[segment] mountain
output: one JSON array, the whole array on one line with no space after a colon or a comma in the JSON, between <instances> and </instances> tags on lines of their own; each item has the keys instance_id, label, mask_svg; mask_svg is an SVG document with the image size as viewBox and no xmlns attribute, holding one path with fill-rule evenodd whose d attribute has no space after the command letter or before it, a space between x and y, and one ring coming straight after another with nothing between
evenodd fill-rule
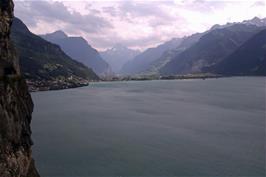
<instances>
[{"instance_id":1,"label":"mountain","mask_svg":"<svg viewBox=\"0 0 266 177\"><path fill-rule=\"evenodd\" d=\"M48 34L44 36L40 36L46 39L44 40L51 41L63 39L68 37L63 31L59 30L60 31L55 31L54 33Z\"/></svg>"},{"instance_id":2,"label":"mountain","mask_svg":"<svg viewBox=\"0 0 266 177\"><path fill-rule=\"evenodd\" d=\"M207 71L214 72L219 74L230 75L266 75L266 30L262 30L262 31L256 34L242 45L235 51L232 54L227 57L222 61Z\"/></svg>"},{"instance_id":3,"label":"mountain","mask_svg":"<svg viewBox=\"0 0 266 177\"><path fill-rule=\"evenodd\" d=\"M140 52L139 50L133 50L126 47L120 44L116 44L115 46L110 49L105 50L107 51L100 52L100 54L105 61L110 65L112 69L115 73L119 74L121 69L124 64L130 61L136 56L141 53Z\"/></svg>"},{"instance_id":4,"label":"mountain","mask_svg":"<svg viewBox=\"0 0 266 177\"><path fill-rule=\"evenodd\" d=\"M249 20L245 20L241 22L225 23L227 24L222 25L216 24L212 26L210 30L221 29L221 28L225 28L238 24L250 25L254 25L258 27L261 27L266 26L266 18L263 18L261 19L257 17L255 17Z\"/></svg>"},{"instance_id":5,"label":"mountain","mask_svg":"<svg viewBox=\"0 0 266 177\"><path fill-rule=\"evenodd\" d=\"M56 31L56 32L44 35L41 35L42 38L60 46L63 51L72 58L84 64L90 68L92 68L94 72L100 76L104 76L108 75L112 73L111 69L107 62L103 60L97 50L96 50L90 46L84 38L80 37L71 37L67 36L64 32L60 31Z\"/></svg>"},{"instance_id":6,"label":"mountain","mask_svg":"<svg viewBox=\"0 0 266 177\"><path fill-rule=\"evenodd\" d=\"M254 18L250 20L246 20L242 22L242 24L253 25L255 25L259 27L266 26L266 18L263 18L261 19L257 17L254 17Z\"/></svg>"},{"instance_id":7,"label":"mountain","mask_svg":"<svg viewBox=\"0 0 266 177\"><path fill-rule=\"evenodd\" d=\"M151 64L157 59L166 51L176 48L178 46L179 46L183 39L177 38L175 38L154 48L150 48L146 50L142 53L138 55L132 60L128 62L122 67L121 72L123 74L137 74L145 71L150 68Z\"/></svg>"},{"instance_id":8,"label":"mountain","mask_svg":"<svg viewBox=\"0 0 266 177\"><path fill-rule=\"evenodd\" d=\"M250 25L254 25L260 27L266 26L266 18L262 19L257 18L259 17L254 17L253 19L242 21L244 22L236 23L228 23L224 25L217 25L219 24L214 25L211 29L206 31L202 33L197 33L187 37L184 37L182 42L181 43L177 48L164 52L159 58L155 60L145 72L141 72L147 75L151 74L154 75L154 74L157 75L159 74L159 70L165 66L165 65L171 61L181 53L186 50L190 48L193 45L204 35L214 30L219 29L228 28L234 25L241 24Z\"/></svg>"},{"instance_id":9,"label":"mountain","mask_svg":"<svg viewBox=\"0 0 266 177\"><path fill-rule=\"evenodd\" d=\"M227 27L211 30L202 36L199 41L186 50L182 52L173 59L163 67L160 69L160 73L164 75L186 74L191 73L197 73L202 72L202 69L206 67L210 67L220 62L229 55L251 37L263 28L253 25L239 24L235 24Z\"/></svg>"},{"instance_id":10,"label":"mountain","mask_svg":"<svg viewBox=\"0 0 266 177\"><path fill-rule=\"evenodd\" d=\"M149 67L143 74L148 75L158 75L159 73L160 68L164 67L167 63L168 63L174 58L182 52L189 48L199 40L204 33L195 33L195 34L183 38L182 41L176 48L169 50L166 51L154 61L151 63Z\"/></svg>"},{"instance_id":11,"label":"mountain","mask_svg":"<svg viewBox=\"0 0 266 177\"><path fill-rule=\"evenodd\" d=\"M11 37L14 42L16 48L20 57L20 65L23 73L27 80L42 81L42 80L46 81L65 80L72 82L76 80L84 81L87 80L98 80L98 76L90 69L84 65L72 59L63 52L58 45L53 44L30 32L26 26L22 21L15 17L12 26Z\"/></svg>"},{"instance_id":12,"label":"mountain","mask_svg":"<svg viewBox=\"0 0 266 177\"><path fill-rule=\"evenodd\" d=\"M25 81L21 75L19 65L18 57L10 39L10 26L12 22L14 5L12 0L1 0L0 7L0 55L0 177L40 177L35 167L31 147L33 144L31 137L31 129L30 124L32 119L33 103Z\"/></svg>"}]
</instances>

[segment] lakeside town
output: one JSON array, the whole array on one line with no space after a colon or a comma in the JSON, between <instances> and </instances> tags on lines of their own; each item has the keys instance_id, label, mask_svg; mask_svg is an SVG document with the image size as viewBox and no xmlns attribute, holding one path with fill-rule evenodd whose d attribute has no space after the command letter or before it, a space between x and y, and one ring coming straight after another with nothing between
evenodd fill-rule
<instances>
[{"instance_id":1,"label":"lakeside town","mask_svg":"<svg viewBox=\"0 0 266 177\"><path fill-rule=\"evenodd\" d=\"M213 74L209 73L202 73L200 74L193 74L179 75L165 76L149 75L127 76L118 76L102 78L98 80L93 80L89 81L85 79L75 78L71 77L67 78L62 77L54 79L55 80L38 80L28 79L27 82L28 88L30 92L42 91L57 90L75 88L81 87L88 86L90 82L106 82L127 81L137 81L158 80L174 80L195 79L204 79L202 80L213 78L217 78L226 77L222 75Z\"/></svg>"}]
</instances>

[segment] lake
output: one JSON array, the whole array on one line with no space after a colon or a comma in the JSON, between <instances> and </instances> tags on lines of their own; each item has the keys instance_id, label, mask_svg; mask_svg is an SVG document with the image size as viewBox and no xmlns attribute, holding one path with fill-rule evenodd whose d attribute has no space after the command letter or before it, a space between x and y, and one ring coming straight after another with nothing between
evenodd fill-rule
<instances>
[{"instance_id":1,"label":"lake","mask_svg":"<svg viewBox=\"0 0 266 177\"><path fill-rule=\"evenodd\" d=\"M226 78L199 80L141 81L92 83L87 87L66 90L32 93L35 106L32 123L33 138L34 142L33 153L38 168L42 177L76 177L99 176L214 176L265 176L265 83L266 77L234 77Z\"/></svg>"}]
</instances>

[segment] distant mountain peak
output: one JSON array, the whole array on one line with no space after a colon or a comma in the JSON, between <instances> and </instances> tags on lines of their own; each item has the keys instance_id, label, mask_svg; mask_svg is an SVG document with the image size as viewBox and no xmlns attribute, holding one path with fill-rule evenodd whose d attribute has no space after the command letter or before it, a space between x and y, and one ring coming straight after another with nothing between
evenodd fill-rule
<instances>
[{"instance_id":1,"label":"distant mountain peak","mask_svg":"<svg viewBox=\"0 0 266 177\"><path fill-rule=\"evenodd\" d=\"M231 23L229 22L223 25L217 24L216 24L212 26L210 30L212 30L224 28L231 26L237 23Z\"/></svg>"},{"instance_id":2,"label":"distant mountain peak","mask_svg":"<svg viewBox=\"0 0 266 177\"><path fill-rule=\"evenodd\" d=\"M69 37L68 36L66 33L61 30L57 30L59 31L56 31L52 33L46 34L46 35L55 39L61 39Z\"/></svg>"},{"instance_id":3,"label":"distant mountain peak","mask_svg":"<svg viewBox=\"0 0 266 177\"><path fill-rule=\"evenodd\" d=\"M255 16L252 20L253 21L260 21L261 19L259 17Z\"/></svg>"},{"instance_id":4,"label":"distant mountain peak","mask_svg":"<svg viewBox=\"0 0 266 177\"><path fill-rule=\"evenodd\" d=\"M83 43L84 45L85 43L88 44L87 39L86 41L83 37L79 36L70 36L69 39L72 39L74 41L78 41Z\"/></svg>"},{"instance_id":5,"label":"distant mountain peak","mask_svg":"<svg viewBox=\"0 0 266 177\"><path fill-rule=\"evenodd\" d=\"M112 68L114 72L119 73L123 65L127 62L131 60L141 52L138 50L131 49L122 44L118 43L113 46L113 47L101 52L101 55L105 61L109 63Z\"/></svg>"},{"instance_id":6,"label":"distant mountain peak","mask_svg":"<svg viewBox=\"0 0 266 177\"><path fill-rule=\"evenodd\" d=\"M223 25L217 24L213 25L210 30L212 30L224 28L229 27L236 24L252 25L254 25L259 27L266 26L266 18L263 18L255 17L249 20L245 20L241 22L229 22Z\"/></svg>"},{"instance_id":7,"label":"distant mountain peak","mask_svg":"<svg viewBox=\"0 0 266 177\"><path fill-rule=\"evenodd\" d=\"M118 43L116 44L109 50L114 51L118 51L129 50L127 47L122 44Z\"/></svg>"},{"instance_id":8,"label":"distant mountain peak","mask_svg":"<svg viewBox=\"0 0 266 177\"><path fill-rule=\"evenodd\" d=\"M263 18L255 17L249 20L244 20L242 23L250 25L255 25L261 27L262 26L266 26L266 18Z\"/></svg>"},{"instance_id":9,"label":"distant mountain peak","mask_svg":"<svg viewBox=\"0 0 266 177\"><path fill-rule=\"evenodd\" d=\"M58 30L52 33L57 34L61 34L67 36L65 32L61 30Z\"/></svg>"},{"instance_id":10,"label":"distant mountain peak","mask_svg":"<svg viewBox=\"0 0 266 177\"><path fill-rule=\"evenodd\" d=\"M42 35L41 37L55 44L59 45L64 52L69 56L77 61L82 63L88 67L93 69L94 72L100 76L112 75L112 72L107 62L103 60L97 50L92 47L87 41L87 40L80 36L68 36L62 31L56 31L50 34Z\"/></svg>"},{"instance_id":11,"label":"distant mountain peak","mask_svg":"<svg viewBox=\"0 0 266 177\"><path fill-rule=\"evenodd\" d=\"M73 83L78 80L95 80L99 79L97 75L90 69L81 63L76 61L66 54L59 46L45 40L30 32L27 28L25 24L19 19L15 18L12 25L11 37L20 55L20 65L25 78L31 80L40 82L53 81L58 81L58 78L64 77L67 81L71 76ZM54 34L64 34L59 32Z\"/></svg>"}]
</instances>

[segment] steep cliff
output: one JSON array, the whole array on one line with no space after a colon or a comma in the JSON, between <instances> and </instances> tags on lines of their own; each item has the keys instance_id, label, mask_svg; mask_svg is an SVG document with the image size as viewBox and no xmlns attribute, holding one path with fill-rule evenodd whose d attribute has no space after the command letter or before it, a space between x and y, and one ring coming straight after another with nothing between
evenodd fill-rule
<instances>
[{"instance_id":1,"label":"steep cliff","mask_svg":"<svg viewBox=\"0 0 266 177\"><path fill-rule=\"evenodd\" d=\"M30 95L29 95L25 81L21 77L16 53L12 44L10 41L10 28L13 18L13 9L14 5L12 0L1 0L0 3L0 177L37 177L39 176L35 168L31 153L31 144L32 146L30 124L31 120L31 116L33 109L33 104Z\"/></svg>"}]
</instances>

